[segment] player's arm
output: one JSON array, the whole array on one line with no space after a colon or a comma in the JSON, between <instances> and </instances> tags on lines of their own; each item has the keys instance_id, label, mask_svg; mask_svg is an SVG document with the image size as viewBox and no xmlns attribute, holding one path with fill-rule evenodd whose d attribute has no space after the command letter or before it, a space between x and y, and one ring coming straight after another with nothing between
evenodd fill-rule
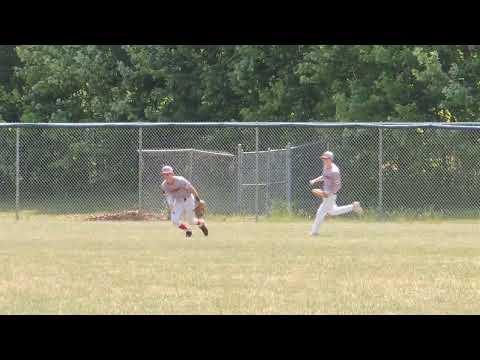
<instances>
[{"instance_id":1,"label":"player's arm","mask_svg":"<svg viewBox=\"0 0 480 360\"><path fill-rule=\"evenodd\" d=\"M318 182L324 181L323 180L323 176L320 176L316 178L309 181L310 184L313 185Z\"/></svg>"},{"instance_id":2,"label":"player's arm","mask_svg":"<svg viewBox=\"0 0 480 360\"><path fill-rule=\"evenodd\" d=\"M184 182L185 181L184 185L185 189L190 192L190 193L194 195L195 201L198 202L200 201L200 198L198 192L194 186L187 180L185 178Z\"/></svg>"},{"instance_id":3,"label":"player's arm","mask_svg":"<svg viewBox=\"0 0 480 360\"><path fill-rule=\"evenodd\" d=\"M333 173L333 187L332 191L333 193L337 193L340 189L341 185L341 177L339 172L335 172L337 173Z\"/></svg>"},{"instance_id":4,"label":"player's arm","mask_svg":"<svg viewBox=\"0 0 480 360\"><path fill-rule=\"evenodd\" d=\"M166 191L162 188L162 192L166 199L166 201L170 209L171 210L172 210L173 202L173 197Z\"/></svg>"},{"instance_id":5,"label":"player's arm","mask_svg":"<svg viewBox=\"0 0 480 360\"><path fill-rule=\"evenodd\" d=\"M173 197L171 195L164 192L164 194L166 198L167 203L170 205L173 203Z\"/></svg>"},{"instance_id":6,"label":"player's arm","mask_svg":"<svg viewBox=\"0 0 480 360\"><path fill-rule=\"evenodd\" d=\"M198 193L194 186L190 184L189 188L192 194L193 194L196 202L200 201L200 198Z\"/></svg>"},{"instance_id":7,"label":"player's arm","mask_svg":"<svg viewBox=\"0 0 480 360\"><path fill-rule=\"evenodd\" d=\"M166 201L171 211L172 209L173 211L173 206L174 202L173 197L170 195L165 193L166 199Z\"/></svg>"}]
</instances>

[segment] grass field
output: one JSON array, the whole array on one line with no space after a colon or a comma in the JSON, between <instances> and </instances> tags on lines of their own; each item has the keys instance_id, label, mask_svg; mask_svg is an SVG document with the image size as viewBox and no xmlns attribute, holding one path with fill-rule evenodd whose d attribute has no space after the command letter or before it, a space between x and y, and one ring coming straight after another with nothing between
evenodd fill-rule
<instances>
[{"instance_id":1,"label":"grass field","mask_svg":"<svg viewBox=\"0 0 480 360\"><path fill-rule=\"evenodd\" d=\"M473 220L451 221L418 221L376 222L345 218L328 219L322 229L323 233L314 239L309 236L310 222L215 220L209 221L211 235L206 238L198 231L188 240L168 222L85 222L82 217L45 215L24 216L17 223L11 213L2 213L0 217L2 228L0 235L0 314L480 314L480 223Z\"/></svg>"}]
</instances>

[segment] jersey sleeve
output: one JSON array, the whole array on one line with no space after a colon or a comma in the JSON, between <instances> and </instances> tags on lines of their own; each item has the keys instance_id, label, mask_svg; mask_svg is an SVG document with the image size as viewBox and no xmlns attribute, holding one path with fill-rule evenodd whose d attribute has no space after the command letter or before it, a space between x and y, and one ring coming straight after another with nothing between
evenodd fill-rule
<instances>
[{"instance_id":1,"label":"jersey sleeve","mask_svg":"<svg viewBox=\"0 0 480 360\"><path fill-rule=\"evenodd\" d=\"M332 173L332 191L333 193L337 193L340 190L341 186L341 176L339 171L337 171Z\"/></svg>"},{"instance_id":2,"label":"jersey sleeve","mask_svg":"<svg viewBox=\"0 0 480 360\"><path fill-rule=\"evenodd\" d=\"M191 192L192 190L192 184L186 179L182 177L182 178L179 179L179 184L180 182L181 187L185 188L186 190Z\"/></svg>"},{"instance_id":3,"label":"jersey sleeve","mask_svg":"<svg viewBox=\"0 0 480 360\"><path fill-rule=\"evenodd\" d=\"M191 192L192 192L193 187L191 183L187 180L186 181L186 189Z\"/></svg>"}]
</instances>

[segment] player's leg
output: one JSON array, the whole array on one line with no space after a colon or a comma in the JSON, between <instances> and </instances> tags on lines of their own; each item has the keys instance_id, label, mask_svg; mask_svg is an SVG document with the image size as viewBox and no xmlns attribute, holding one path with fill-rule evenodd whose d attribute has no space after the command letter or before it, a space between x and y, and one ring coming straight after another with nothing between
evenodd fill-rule
<instances>
[{"instance_id":1,"label":"player's leg","mask_svg":"<svg viewBox=\"0 0 480 360\"><path fill-rule=\"evenodd\" d=\"M332 207L332 208L328 213L328 214L333 216L340 215L354 211L353 210L353 205L337 206L336 205Z\"/></svg>"},{"instance_id":2,"label":"player's leg","mask_svg":"<svg viewBox=\"0 0 480 360\"><path fill-rule=\"evenodd\" d=\"M171 219L172 223L180 229L185 232L186 237L190 237L192 234L192 232L186 223L181 221L182 216L184 212L184 206L183 202L179 201L176 201L175 205L173 207L171 214Z\"/></svg>"},{"instance_id":3,"label":"player's leg","mask_svg":"<svg viewBox=\"0 0 480 360\"><path fill-rule=\"evenodd\" d=\"M193 196L191 196L186 199L184 203L184 208L186 221L191 225L196 225L196 220L194 214L194 201Z\"/></svg>"},{"instance_id":4,"label":"player's leg","mask_svg":"<svg viewBox=\"0 0 480 360\"><path fill-rule=\"evenodd\" d=\"M191 197L186 199L185 205L186 211L186 215L188 222L192 225L198 225L201 230L206 237L208 234L208 229L206 225L206 223L204 219L199 219L195 217L194 209L195 207L195 201L193 195Z\"/></svg>"},{"instance_id":5,"label":"player's leg","mask_svg":"<svg viewBox=\"0 0 480 360\"><path fill-rule=\"evenodd\" d=\"M363 214L364 211L360 204L360 202L356 201L352 203L353 207L353 211L360 215Z\"/></svg>"},{"instance_id":6,"label":"player's leg","mask_svg":"<svg viewBox=\"0 0 480 360\"><path fill-rule=\"evenodd\" d=\"M352 212L352 211L360 214L364 211L361 207L359 202L353 202L353 203L349 205L339 206L336 205L336 195L333 196L335 197L331 210L327 213L330 215L334 216Z\"/></svg>"},{"instance_id":7,"label":"player's leg","mask_svg":"<svg viewBox=\"0 0 480 360\"><path fill-rule=\"evenodd\" d=\"M336 205L336 201L337 195L333 195L332 207L331 208L329 212L328 210L328 214L334 216L344 214L353 211L353 204L342 206L338 206Z\"/></svg>"},{"instance_id":8,"label":"player's leg","mask_svg":"<svg viewBox=\"0 0 480 360\"><path fill-rule=\"evenodd\" d=\"M322 224L327 213L331 209L332 205L333 198L334 197L330 196L328 198L324 199L323 200L316 213L316 216L313 224L311 230L311 235L316 236L314 235L318 235L320 226Z\"/></svg>"}]
</instances>

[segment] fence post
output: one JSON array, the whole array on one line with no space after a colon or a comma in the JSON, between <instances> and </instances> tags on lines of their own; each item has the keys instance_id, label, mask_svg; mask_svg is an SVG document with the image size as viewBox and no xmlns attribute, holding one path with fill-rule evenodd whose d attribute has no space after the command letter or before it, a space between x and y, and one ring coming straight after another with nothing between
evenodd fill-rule
<instances>
[{"instance_id":1,"label":"fence post","mask_svg":"<svg viewBox=\"0 0 480 360\"><path fill-rule=\"evenodd\" d=\"M291 144L287 142L286 151L287 149L286 158L286 185L287 209L289 214L291 214L292 210L291 197Z\"/></svg>"},{"instance_id":2,"label":"fence post","mask_svg":"<svg viewBox=\"0 0 480 360\"><path fill-rule=\"evenodd\" d=\"M379 130L378 149L379 149L378 156L378 171L379 183L378 204L378 211L381 218L383 218L383 163L383 130L380 126Z\"/></svg>"},{"instance_id":3,"label":"fence post","mask_svg":"<svg viewBox=\"0 0 480 360\"><path fill-rule=\"evenodd\" d=\"M255 221L258 222L259 208L259 128L255 126L255 150L256 154L255 161L255 180L256 178L255 185Z\"/></svg>"},{"instance_id":4,"label":"fence post","mask_svg":"<svg viewBox=\"0 0 480 360\"><path fill-rule=\"evenodd\" d=\"M19 143L20 145L20 128L16 128L16 160L15 165L16 173L15 177L16 181L15 180L16 187L15 198L16 220L19 220L20 202L20 148Z\"/></svg>"},{"instance_id":5,"label":"fence post","mask_svg":"<svg viewBox=\"0 0 480 360\"><path fill-rule=\"evenodd\" d=\"M139 163L138 184L138 211L140 215L143 211L143 172L144 168L143 159L143 138L142 127L139 127L138 136L138 141Z\"/></svg>"},{"instance_id":6,"label":"fence post","mask_svg":"<svg viewBox=\"0 0 480 360\"><path fill-rule=\"evenodd\" d=\"M187 177L188 175L187 179L193 183L194 183L193 176L193 159L194 149L191 149L189 152L189 160L188 169L188 173Z\"/></svg>"},{"instance_id":7,"label":"fence post","mask_svg":"<svg viewBox=\"0 0 480 360\"><path fill-rule=\"evenodd\" d=\"M271 168L271 150L270 148L266 149L268 150L266 154L267 155L267 159L266 180L265 190L266 192L266 207L267 213L270 213L271 207L270 187L271 179L271 172L270 174Z\"/></svg>"},{"instance_id":8,"label":"fence post","mask_svg":"<svg viewBox=\"0 0 480 360\"><path fill-rule=\"evenodd\" d=\"M241 212L242 207L241 204L242 179L243 163L243 154L242 145L238 144L237 150L238 158L238 162L237 167L238 165L237 172L237 211Z\"/></svg>"}]
</instances>

